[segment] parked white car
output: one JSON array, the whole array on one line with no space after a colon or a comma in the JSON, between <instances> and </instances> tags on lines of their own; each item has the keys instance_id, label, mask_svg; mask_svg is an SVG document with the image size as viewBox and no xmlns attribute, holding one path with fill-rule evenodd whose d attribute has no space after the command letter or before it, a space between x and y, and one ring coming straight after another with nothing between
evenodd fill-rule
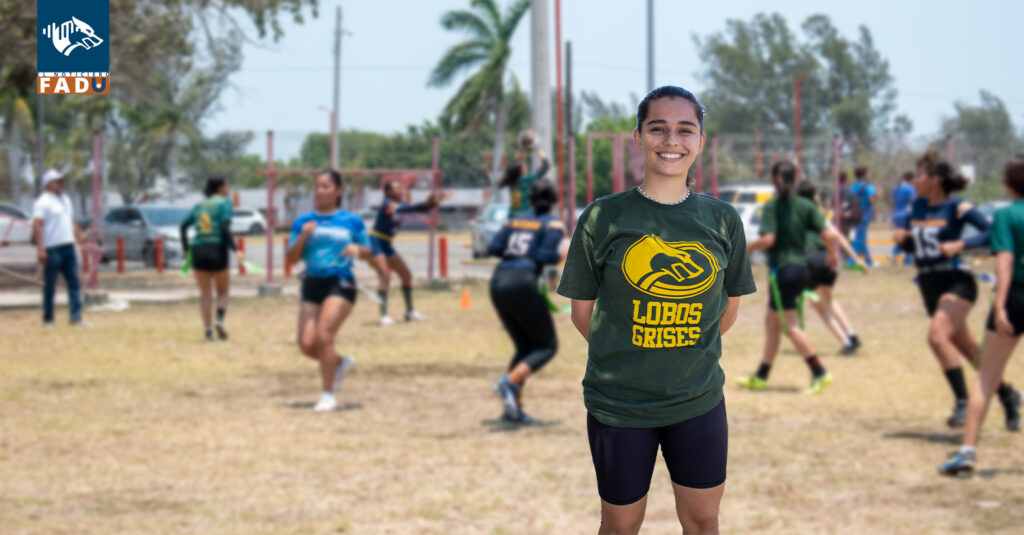
<instances>
[{"instance_id":1,"label":"parked white car","mask_svg":"<svg viewBox=\"0 0 1024 535\"><path fill-rule=\"evenodd\" d=\"M31 226L31 219L28 214L15 205L5 202L0 202L0 245L4 245L16 243L30 243L32 231Z\"/></svg>"},{"instance_id":2,"label":"parked white car","mask_svg":"<svg viewBox=\"0 0 1024 535\"><path fill-rule=\"evenodd\" d=\"M267 227L266 221L263 215L257 210L242 208L233 209L231 224L231 233L239 235L256 235L264 233Z\"/></svg>"},{"instance_id":3,"label":"parked white car","mask_svg":"<svg viewBox=\"0 0 1024 535\"><path fill-rule=\"evenodd\" d=\"M747 203L738 203L735 207L740 216L744 229L745 238L748 243L759 238L760 234L761 217L763 208L763 204ZM751 256L752 263L762 263L767 259L763 251L755 251Z\"/></svg>"}]
</instances>

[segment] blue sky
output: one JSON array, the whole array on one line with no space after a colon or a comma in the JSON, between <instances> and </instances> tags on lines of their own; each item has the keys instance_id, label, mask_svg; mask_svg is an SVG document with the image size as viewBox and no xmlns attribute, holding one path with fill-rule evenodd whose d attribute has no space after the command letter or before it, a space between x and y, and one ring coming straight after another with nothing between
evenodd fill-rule
<instances>
[{"instance_id":1,"label":"blue sky","mask_svg":"<svg viewBox=\"0 0 1024 535\"><path fill-rule=\"evenodd\" d=\"M207 132L230 130L278 131L280 150L286 153L308 131L326 131L332 92L332 49L335 5L343 6L344 26L353 34L344 38L342 58L341 128L391 133L436 117L459 84L443 89L426 88L428 74L446 49L464 37L441 29L439 19L446 10L468 8L469 0L394 0L387 2L358 0L322 1L320 16L301 25L285 24L285 37L276 44L245 47L245 62L220 100L220 110L203 124ZM794 0L685 3L677 0L655 0L655 84L669 83L691 88L700 96L700 63L692 36L721 31L730 17L748 20L759 11L782 13L795 30L808 15L824 12L847 38L855 37L859 24L870 28L877 48L888 59L898 93L898 111L913 120L915 136L936 133L943 117L952 116L955 102L977 103L979 90L988 89L1004 100L1018 129L1024 124L1024 79L1020 49L1010 45L1024 20L1024 2L981 0L971 2L866 0L827 4ZM597 92L604 100L627 104L646 90L645 0L562 0L563 40L573 41L575 89ZM516 33L511 68L526 89L530 86L529 13ZM552 48L555 22L551 16Z\"/></svg>"}]
</instances>

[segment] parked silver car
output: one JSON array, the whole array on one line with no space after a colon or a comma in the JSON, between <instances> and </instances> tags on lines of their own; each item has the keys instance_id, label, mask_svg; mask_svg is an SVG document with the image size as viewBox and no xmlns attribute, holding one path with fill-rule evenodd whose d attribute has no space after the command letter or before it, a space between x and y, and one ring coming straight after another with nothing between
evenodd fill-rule
<instances>
[{"instance_id":1,"label":"parked silver car","mask_svg":"<svg viewBox=\"0 0 1024 535\"><path fill-rule=\"evenodd\" d=\"M472 220L471 242L473 258L482 258L487 256L487 249L494 236L499 232L509 217L510 205L506 203L496 203L487 205L478 217Z\"/></svg>"},{"instance_id":2,"label":"parked silver car","mask_svg":"<svg viewBox=\"0 0 1024 535\"><path fill-rule=\"evenodd\" d=\"M31 219L28 214L15 205L7 202L0 202L0 245L6 245L16 243L30 243L32 231L31 224Z\"/></svg>"},{"instance_id":3,"label":"parked silver car","mask_svg":"<svg viewBox=\"0 0 1024 535\"><path fill-rule=\"evenodd\" d=\"M238 235L258 235L265 232L267 223L263 215L257 210L241 208L233 209L231 223L231 233Z\"/></svg>"},{"instance_id":4,"label":"parked silver car","mask_svg":"<svg viewBox=\"0 0 1024 535\"><path fill-rule=\"evenodd\" d=\"M172 262L181 262L184 258L183 249L179 235L180 223L186 219L190 211L185 208L157 205L118 206L108 210L103 219L102 231L104 252L101 260L105 262L117 258L118 238L124 238L125 260L141 260L148 266L156 266L156 239L163 236L163 254L165 267Z\"/></svg>"}]
</instances>

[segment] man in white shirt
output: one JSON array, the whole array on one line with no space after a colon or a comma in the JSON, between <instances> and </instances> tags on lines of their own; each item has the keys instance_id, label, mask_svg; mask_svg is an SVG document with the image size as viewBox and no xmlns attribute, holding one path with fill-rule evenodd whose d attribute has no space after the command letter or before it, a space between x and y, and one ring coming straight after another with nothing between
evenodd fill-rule
<instances>
[{"instance_id":1,"label":"man in white shirt","mask_svg":"<svg viewBox=\"0 0 1024 535\"><path fill-rule=\"evenodd\" d=\"M85 240L73 219L73 208L70 198L63 193L64 179L60 173L52 169L43 174L42 180L44 191L33 205L33 227L36 239L38 259L44 269L43 305L44 311L43 320L45 326L52 326L54 319L54 300L58 273L63 275L68 288L71 325L82 324L82 306L75 243L85 244Z\"/></svg>"}]
</instances>

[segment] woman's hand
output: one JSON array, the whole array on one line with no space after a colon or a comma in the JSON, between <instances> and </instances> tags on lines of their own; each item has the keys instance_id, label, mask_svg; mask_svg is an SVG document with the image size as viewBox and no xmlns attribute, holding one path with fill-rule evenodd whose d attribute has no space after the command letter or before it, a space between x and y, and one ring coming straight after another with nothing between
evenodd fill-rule
<instances>
[{"instance_id":1,"label":"woman's hand","mask_svg":"<svg viewBox=\"0 0 1024 535\"><path fill-rule=\"evenodd\" d=\"M952 258L961 252L965 247L963 240L956 240L958 241L942 242L939 247L942 254L948 258Z\"/></svg>"},{"instance_id":2,"label":"woman's hand","mask_svg":"<svg viewBox=\"0 0 1024 535\"><path fill-rule=\"evenodd\" d=\"M893 238L894 242L898 245L903 243L906 239L910 237L911 235L910 231L903 229L899 229L894 231Z\"/></svg>"},{"instance_id":3,"label":"woman's hand","mask_svg":"<svg viewBox=\"0 0 1024 535\"><path fill-rule=\"evenodd\" d=\"M829 248L825 258L826 264L832 271L837 271L839 267L839 263L840 261L839 256L835 248Z\"/></svg>"},{"instance_id":4,"label":"woman's hand","mask_svg":"<svg viewBox=\"0 0 1024 535\"><path fill-rule=\"evenodd\" d=\"M1004 307L994 307L994 319L995 329L997 333L1007 336L1015 336L1014 328L1011 322L1009 321L1008 316Z\"/></svg>"},{"instance_id":5,"label":"woman's hand","mask_svg":"<svg viewBox=\"0 0 1024 535\"><path fill-rule=\"evenodd\" d=\"M311 235L316 228L317 224L315 220L310 220L304 224L301 230L301 234L305 236Z\"/></svg>"},{"instance_id":6,"label":"woman's hand","mask_svg":"<svg viewBox=\"0 0 1024 535\"><path fill-rule=\"evenodd\" d=\"M347 258L356 258L360 256L360 251L362 247L355 243L351 243L342 250L341 255Z\"/></svg>"}]
</instances>

